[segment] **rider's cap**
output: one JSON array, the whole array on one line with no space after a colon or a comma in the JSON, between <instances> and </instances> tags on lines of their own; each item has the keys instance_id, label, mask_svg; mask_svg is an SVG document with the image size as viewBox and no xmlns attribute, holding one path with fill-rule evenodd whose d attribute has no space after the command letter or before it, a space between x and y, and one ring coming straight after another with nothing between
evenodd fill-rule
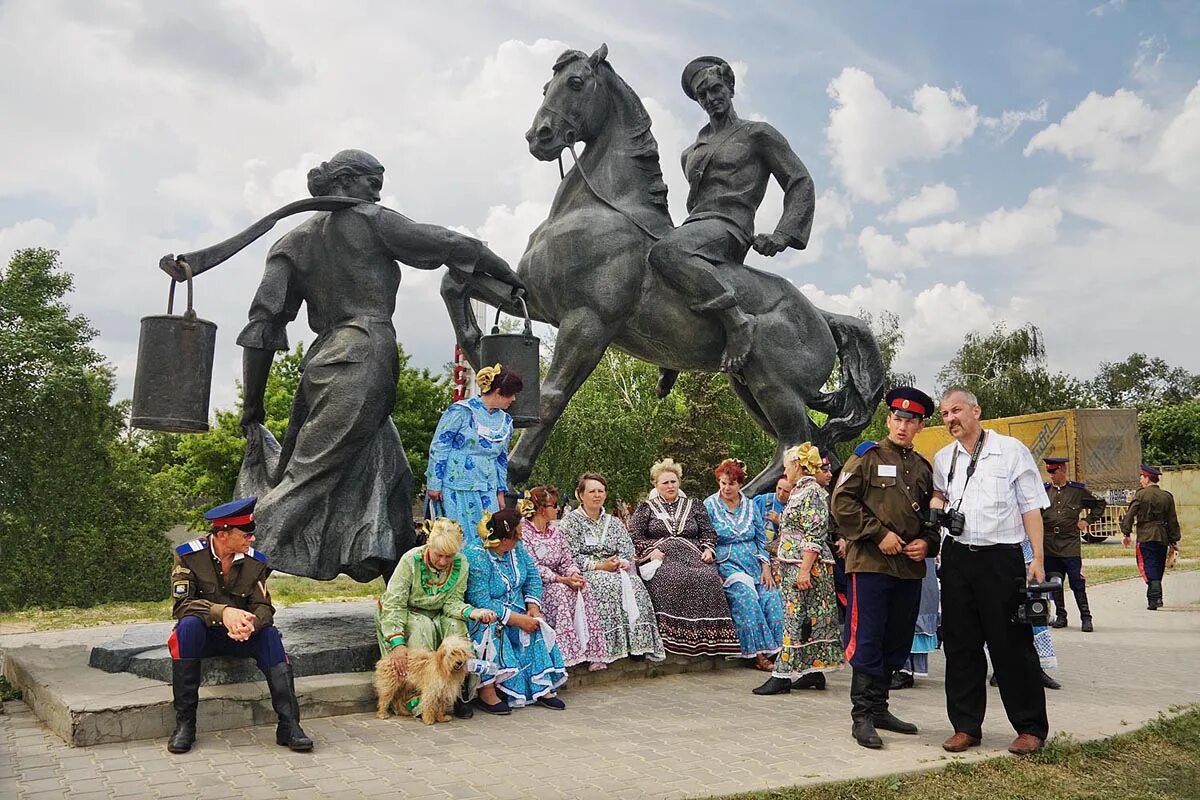
<instances>
[{"instance_id":1,"label":"rider's cap","mask_svg":"<svg viewBox=\"0 0 1200 800\"><path fill-rule=\"evenodd\" d=\"M692 100L696 99L692 86L694 80L698 73L715 66L729 69L728 62L716 56L702 56L692 60L684 69L681 78L682 87L686 96Z\"/></svg>"},{"instance_id":2,"label":"rider's cap","mask_svg":"<svg viewBox=\"0 0 1200 800\"><path fill-rule=\"evenodd\" d=\"M1061 468L1064 468L1069 461L1069 459L1065 457L1047 457L1043 459L1047 472L1053 472Z\"/></svg>"},{"instance_id":3,"label":"rider's cap","mask_svg":"<svg viewBox=\"0 0 1200 800\"><path fill-rule=\"evenodd\" d=\"M254 510L257 498L252 496L234 500L211 509L204 514L204 518L217 528L238 528L249 532L254 530Z\"/></svg>"},{"instance_id":4,"label":"rider's cap","mask_svg":"<svg viewBox=\"0 0 1200 800\"><path fill-rule=\"evenodd\" d=\"M885 396L885 404L890 412L901 418L920 419L928 418L933 412L934 402L927 394L913 387L902 386L891 389Z\"/></svg>"},{"instance_id":5,"label":"rider's cap","mask_svg":"<svg viewBox=\"0 0 1200 800\"><path fill-rule=\"evenodd\" d=\"M1142 464L1140 467L1140 472L1148 477L1157 477L1161 475L1161 470L1149 465Z\"/></svg>"}]
</instances>

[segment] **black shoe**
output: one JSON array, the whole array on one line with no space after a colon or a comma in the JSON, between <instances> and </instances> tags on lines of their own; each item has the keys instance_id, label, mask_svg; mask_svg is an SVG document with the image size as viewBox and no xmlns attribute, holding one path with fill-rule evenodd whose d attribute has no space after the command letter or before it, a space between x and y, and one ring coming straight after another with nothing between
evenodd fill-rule
<instances>
[{"instance_id":1,"label":"black shoe","mask_svg":"<svg viewBox=\"0 0 1200 800\"><path fill-rule=\"evenodd\" d=\"M1068 625L1068 619L1065 612L1060 612L1054 619L1049 622L1049 627L1057 629L1066 628Z\"/></svg>"},{"instance_id":2,"label":"black shoe","mask_svg":"<svg viewBox=\"0 0 1200 800\"><path fill-rule=\"evenodd\" d=\"M1081 620L1081 632L1094 632L1093 622L1091 617L1083 617Z\"/></svg>"},{"instance_id":3,"label":"black shoe","mask_svg":"<svg viewBox=\"0 0 1200 800\"><path fill-rule=\"evenodd\" d=\"M461 699L455 699L453 712L454 716L459 719L471 719L474 715L474 710L469 702Z\"/></svg>"},{"instance_id":4,"label":"black shoe","mask_svg":"<svg viewBox=\"0 0 1200 800\"><path fill-rule=\"evenodd\" d=\"M903 721L896 717L889 711L885 709L882 713L877 711L873 714L872 719L875 728L902 734L913 735L919 733L919 728L914 724Z\"/></svg>"},{"instance_id":5,"label":"black shoe","mask_svg":"<svg viewBox=\"0 0 1200 800\"><path fill-rule=\"evenodd\" d=\"M892 676L889 687L890 690L899 690L912 687L916 684L913 674L902 670L897 670Z\"/></svg>"},{"instance_id":6,"label":"black shoe","mask_svg":"<svg viewBox=\"0 0 1200 800\"><path fill-rule=\"evenodd\" d=\"M544 696L538 698L536 702L545 707L555 710L565 710L566 706L563 700L557 697L552 697Z\"/></svg>"},{"instance_id":7,"label":"black shoe","mask_svg":"<svg viewBox=\"0 0 1200 800\"><path fill-rule=\"evenodd\" d=\"M793 687L792 681L788 679L771 676L766 682L752 690L753 694L761 696L783 694L790 693Z\"/></svg>"},{"instance_id":8,"label":"black shoe","mask_svg":"<svg viewBox=\"0 0 1200 800\"><path fill-rule=\"evenodd\" d=\"M511 714L511 708L502 697L496 704L487 704L482 698L477 696L474 701L475 705L482 710L490 714L497 715L507 715Z\"/></svg>"},{"instance_id":9,"label":"black shoe","mask_svg":"<svg viewBox=\"0 0 1200 800\"><path fill-rule=\"evenodd\" d=\"M202 659L174 659L172 663L172 676L173 704L176 714L176 726L167 744L168 753L179 754L188 752L194 743L196 732L196 717L198 705L198 692L201 684L202 668Z\"/></svg>"},{"instance_id":10,"label":"black shoe","mask_svg":"<svg viewBox=\"0 0 1200 800\"><path fill-rule=\"evenodd\" d=\"M1041 670L1041 682L1045 688L1053 690L1059 690L1062 688L1061 684L1046 673L1045 670Z\"/></svg>"},{"instance_id":11,"label":"black shoe","mask_svg":"<svg viewBox=\"0 0 1200 800\"><path fill-rule=\"evenodd\" d=\"M915 734L919 732L916 725L900 720L891 713L888 706L890 686L894 678L894 674L889 672L881 676L871 676L869 695L872 705L872 723L878 729L904 734Z\"/></svg>"},{"instance_id":12,"label":"black shoe","mask_svg":"<svg viewBox=\"0 0 1200 800\"><path fill-rule=\"evenodd\" d=\"M803 689L826 690L826 682L825 675L820 672L814 672L805 674L798 678L791 681L791 689Z\"/></svg>"},{"instance_id":13,"label":"black shoe","mask_svg":"<svg viewBox=\"0 0 1200 800\"><path fill-rule=\"evenodd\" d=\"M277 726L276 743L297 752L307 752L312 750L314 746L313 740L306 735L300 725L298 700L295 693L293 672L290 663L280 662L265 672L273 707L279 719Z\"/></svg>"},{"instance_id":14,"label":"black shoe","mask_svg":"<svg viewBox=\"0 0 1200 800\"><path fill-rule=\"evenodd\" d=\"M871 749L880 749L884 746L881 738L878 734L871 718L867 717L861 720L855 720L852 725L852 736L859 745Z\"/></svg>"}]
</instances>

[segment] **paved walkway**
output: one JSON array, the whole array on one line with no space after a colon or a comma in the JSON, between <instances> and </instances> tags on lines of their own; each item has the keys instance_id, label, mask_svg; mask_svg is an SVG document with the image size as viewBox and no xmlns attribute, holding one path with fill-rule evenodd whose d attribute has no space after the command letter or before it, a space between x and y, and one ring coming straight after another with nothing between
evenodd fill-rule
<instances>
[{"instance_id":1,"label":"paved walkway","mask_svg":"<svg viewBox=\"0 0 1200 800\"><path fill-rule=\"evenodd\" d=\"M994 689L983 747L964 757L944 754L939 744L949 733L944 713L941 657L932 658L934 674L913 689L894 693L893 710L923 727L918 737L883 734L888 747L878 752L858 748L849 737L848 672L832 675L829 690L763 698L749 694L763 675L747 670L728 670L581 689L566 693L567 712L533 708L502 719L484 716L427 728L410 719L380 720L361 714L305 722L318 747L313 754L294 754L273 744L273 726L201 735L193 752L169 757L160 739L71 750L42 726L21 703L8 703L0 722L0 798L226 798L306 800L310 798L671 798L703 796L936 767L950 760L970 760L1002 754L1012 737ZM1063 691L1049 693L1051 727L1086 740L1130 729L1177 705L1200 702L1195 666L1200 658L1200 571L1167 576L1168 608L1153 614L1144 610L1144 587L1135 580L1099 586L1091 591L1097 632L1084 635L1075 628L1055 632Z\"/></svg>"}]
</instances>

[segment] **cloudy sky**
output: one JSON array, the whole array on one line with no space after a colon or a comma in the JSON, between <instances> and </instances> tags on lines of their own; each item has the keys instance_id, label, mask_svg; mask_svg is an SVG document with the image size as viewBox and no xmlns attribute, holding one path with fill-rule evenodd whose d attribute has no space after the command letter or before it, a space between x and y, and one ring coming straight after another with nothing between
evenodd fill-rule
<instances>
[{"instance_id":1,"label":"cloudy sky","mask_svg":"<svg viewBox=\"0 0 1200 800\"><path fill-rule=\"evenodd\" d=\"M546 215L558 167L531 159L523 141L554 59L564 49L609 46L610 62L644 99L654 121L676 222L683 220L687 187L677 161L705 117L679 90L679 70L694 56L712 53L734 62L739 81L735 103L741 116L768 120L785 135L815 177L819 198L810 248L751 263L789 277L823 308L847 312L891 310L900 316L907 340L899 366L930 382L966 331L1004 320L1043 327L1053 367L1089 378L1098 364L1140 349L1200 372L1196 309L1200 302L1200 4L1192 2L892 2L809 3L773 2L514 0L418 2L161 2L130 0L0 0L0 108L4 109L0 172L0 260L23 246L56 247L76 281L71 303L100 329L98 345L117 369L122 397L131 392L139 317L164 311L168 282L156 266L159 256L214 244L284 203L306 196L305 171L344 147L366 148L387 166L384 203L417 219L472 232L515 265L530 231ZM220 326L213 404L231 406L241 357L234 343L274 234L197 281L197 309ZM436 291L437 274L406 269L395 326L417 364L437 368L452 356L453 336ZM781 204L774 188L759 215L761 229L773 229ZM301 316L290 335L311 341Z\"/></svg>"}]
</instances>

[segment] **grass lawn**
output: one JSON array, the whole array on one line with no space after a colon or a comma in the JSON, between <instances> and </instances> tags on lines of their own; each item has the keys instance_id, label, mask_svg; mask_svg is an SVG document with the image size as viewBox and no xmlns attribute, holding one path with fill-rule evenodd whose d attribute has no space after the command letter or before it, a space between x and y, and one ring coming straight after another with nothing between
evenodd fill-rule
<instances>
[{"instance_id":1,"label":"grass lawn","mask_svg":"<svg viewBox=\"0 0 1200 800\"><path fill-rule=\"evenodd\" d=\"M32 609L0 614L0 633L18 631L37 631L141 622L165 622L170 620L171 600L156 602L122 603L107 603L90 608ZM358 583L343 575L331 581L320 581L306 578L278 575L271 578L268 585L275 608L281 608L309 601L340 602L375 598L382 594L384 584L382 577L365 584Z\"/></svg>"},{"instance_id":2,"label":"grass lawn","mask_svg":"<svg viewBox=\"0 0 1200 800\"><path fill-rule=\"evenodd\" d=\"M1119 536L1110 538L1102 543L1082 545L1082 557L1086 559L1103 558L1135 558L1136 554L1133 544L1127 549L1121 546L1121 539ZM1200 537L1184 535L1181 539L1180 544L1181 548L1180 557L1185 559L1190 558L1200 558Z\"/></svg>"},{"instance_id":3,"label":"grass lawn","mask_svg":"<svg viewBox=\"0 0 1200 800\"><path fill-rule=\"evenodd\" d=\"M1192 706L1175 717L1162 718L1137 731L1098 741L1081 744L1064 737L1055 737L1041 753L1027 758L1002 757L972 764L951 763L940 771L731 795L725 800L974 800L981 797L996 800L1110 800L1160 800L1200 797L1200 708Z\"/></svg>"}]
</instances>

